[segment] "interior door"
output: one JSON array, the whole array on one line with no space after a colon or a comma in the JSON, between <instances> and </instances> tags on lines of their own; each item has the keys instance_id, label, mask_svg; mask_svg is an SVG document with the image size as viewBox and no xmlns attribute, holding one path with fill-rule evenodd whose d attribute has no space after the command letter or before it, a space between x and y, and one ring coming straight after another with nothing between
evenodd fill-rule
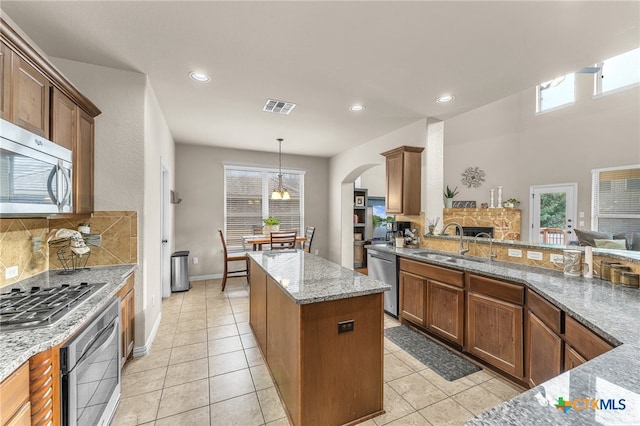
<instances>
[{"instance_id":1,"label":"interior door","mask_svg":"<svg viewBox=\"0 0 640 426\"><path fill-rule=\"evenodd\" d=\"M573 230L576 226L577 206L577 182L567 184L559 184L532 186L530 192L532 202L530 212L531 233L530 238L531 242L565 245L576 238Z\"/></svg>"}]
</instances>

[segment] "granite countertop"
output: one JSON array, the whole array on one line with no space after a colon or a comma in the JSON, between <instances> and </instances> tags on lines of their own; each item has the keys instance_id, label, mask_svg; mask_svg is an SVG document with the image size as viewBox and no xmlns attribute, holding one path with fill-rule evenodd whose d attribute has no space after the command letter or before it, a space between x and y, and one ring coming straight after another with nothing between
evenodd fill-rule
<instances>
[{"instance_id":1,"label":"granite countertop","mask_svg":"<svg viewBox=\"0 0 640 426\"><path fill-rule=\"evenodd\" d=\"M277 251L262 251L250 252L249 256L261 266L297 304L306 304L354 297L383 292L391 289L390 285L366 276L315 255L307 253L301 250L279 250Z\"/></svg>"},{"instance_id":2,"label":"granite countertop","mask_svg":"<svg viewBox=\"0 0 640 426\"><path fill-rule=\"evenodd\" d=\"M369 248L428 263L521 283L546 299L618 347L517 396L509 401L491 409L468 421L466 425L545 424L553 425L618 424L636 425L640 423L640 329L635 322L640 316L640 289L627 288L595 278L567 277L560 272L528 266L448 253L424 249L395 248L383 245L374 245ZM555 407L559 398L570 401L580 398L607 400L615 400L618 410L570 410L566 413ZM420 253L430 252L444 255L455 260L429 259ZM621 411L620 399L625 399L625 409Z\"/></svg>"},{"instance_id":3,"label":"granite countertop","mask_svg":"<svg viewBox=\"0 0 640 426\"><path fill-rule=\"evenodd\" d=\"M52 326L25 330L4 331L0 330L0 381L2 381L32 356L50 348L62 342L78 330L82 324L109 302L118 290L125 284L125 279L138 267L133 264L126 265L95 267L86 270L82 270L70 275L60 275L57 270L48 271L2 288L1 292L8 292L12 288L19 288L27 290L36 285L43 288L54 287L67 283L74 285L81 282L96 283L108 283L83 302Z\"/></svg>"}]
</instances>

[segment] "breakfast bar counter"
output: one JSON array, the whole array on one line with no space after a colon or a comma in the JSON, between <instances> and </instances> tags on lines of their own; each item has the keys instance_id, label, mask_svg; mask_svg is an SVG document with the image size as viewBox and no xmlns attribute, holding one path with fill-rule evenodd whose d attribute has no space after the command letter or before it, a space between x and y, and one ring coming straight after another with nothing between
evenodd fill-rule
<instances>
[{"instance_id":1,"label":"breakfast bar counter","mask_svg":"<svg viewBox=\"0 0 640 426\"><path fill-rule=\"evenodd\" d=\"M250 324L285 407L290 422L295 425L333 425L354 424L383 413L383 292L391 289L388 285L301 250L283 251L250 252Z\"/></svg>"}]
</instances>

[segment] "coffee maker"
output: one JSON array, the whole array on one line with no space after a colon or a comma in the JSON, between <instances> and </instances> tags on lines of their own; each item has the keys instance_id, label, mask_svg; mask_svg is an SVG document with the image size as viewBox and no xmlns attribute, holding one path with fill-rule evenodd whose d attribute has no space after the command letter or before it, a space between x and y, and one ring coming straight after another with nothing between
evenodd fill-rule
<instances>
[{"instance_id":1,"label":"coffee maker","mask_svg":"<svg viewBox=\"0 0 640 426\"><path fill-rule=\"evenodd\" d=\"M387 227L386 240L387 244L394 245L396 236L400 236L404 237L404 230L411 228L411 223L408 221L395 221L393 222L387 222Z\"/></svg>"}]
</instances>

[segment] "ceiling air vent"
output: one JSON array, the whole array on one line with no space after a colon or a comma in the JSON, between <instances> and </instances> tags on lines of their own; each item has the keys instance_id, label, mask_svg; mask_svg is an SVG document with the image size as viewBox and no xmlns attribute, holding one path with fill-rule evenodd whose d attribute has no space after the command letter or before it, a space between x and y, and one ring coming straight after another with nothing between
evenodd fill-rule
<instances>
[{"instance_id":1,"label":"ceiling air vent","mask_svg":"<svg viewBox=\"0 0 640 426\"><path fill-rule=\"evenodd\" d=\"M264 107L263 106L263 111L276 113L279 114L288 114L295 108L296 104L291 102L284 101L278 100L268 99Z\"/></svg>"}]
</instances>

